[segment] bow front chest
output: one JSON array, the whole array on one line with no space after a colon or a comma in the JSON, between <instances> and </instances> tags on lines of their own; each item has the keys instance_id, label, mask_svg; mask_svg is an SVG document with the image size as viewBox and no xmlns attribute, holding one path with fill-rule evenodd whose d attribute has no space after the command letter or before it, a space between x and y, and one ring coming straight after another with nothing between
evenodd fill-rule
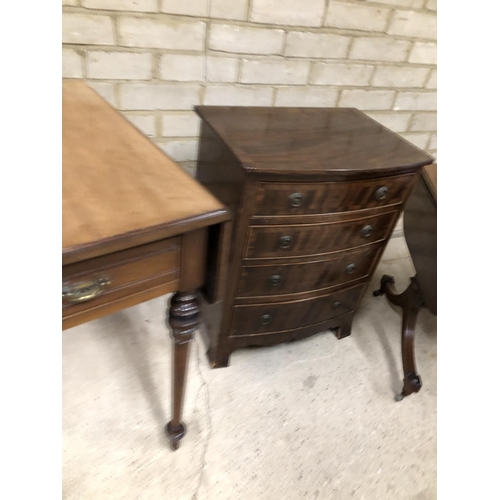
<instances>
[{"instance_id":1,"label":"bow front chest","mask_svg":"<svg viewBox=\"0 0 500 500\"><path fill-rule=\"evenodd\" d=\"M282 108L200 106L195 109L202 120L196 177L207 189L232 210L234 218L227 251L221 254L228 262L228 275L223 302L203 305L209 356L213 367L227 366L230 352L249 345L268 345L305 337L331 328L339 339L349 335L354 314L422 167L433 162L433 158L356 109L350 108Z\"/></svg>"}]
</instances>

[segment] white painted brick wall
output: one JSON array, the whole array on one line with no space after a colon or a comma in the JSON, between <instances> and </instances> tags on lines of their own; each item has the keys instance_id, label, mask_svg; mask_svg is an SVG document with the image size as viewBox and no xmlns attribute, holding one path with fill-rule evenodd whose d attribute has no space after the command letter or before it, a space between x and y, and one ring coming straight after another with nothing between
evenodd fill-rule
<instances>
[{"instance_id":1,"label":"white painted brick wall","mask_svg":"<svg viewBox=\"0 0 500 500\"><path fill-rule=\"evenodd\" d=\"M362 4L351 4L335 2L330 2L326 16L325 25L339 28L368 31L382 32L386 26L391 10L387 8Z\"/></svg>"},{"instance_id":2,"label":"white painted brick wall","mask_svg":"<svg viewBox=\"0 0 500 500\"><path fill-rule=\"evenodd\" d=\"M395 91L377 90L346 90L342 92L339 103L339 107L354 107L363 110L379 110L390 109L394 99Z\"/></svg>"},{"instance_id":3,"label":"white painted brick wall","mask_svg":"<svg viewBox=\"0 0 500 500\"><path fill-rule=\"evenodd\" d=\"M114 52L96 51L86 51L86 72L88 78L97 79L136 80L147 80L151 79L152 73L152 55L147 53Z\"/></svg>"},{"instance_id":4,"label":"white painted brick wall","mask_svg":"<svg viewBox=\"0 0 500 500\"><path fill-rule=\"evenodd\" d=\"M211 5L210 16L214 18L236 20L246 20L247 4L247 0L210 0Z\"/></svg>"},{"instance_id":5,"label":"white painted brick wall","mask_svg":"<svg viewBox=\"0 0 500 500\"><path fill-rule=\"evenodd\" d=\"M62 74L63 78L83 78L83 64L81 56L74 50L70 49L62 49Z\"/></svg>"},{"instance_id":6,"label":"white painted brick wall","mask_svg":"<svg viewBox=\"0 0 500 500\"><path fill-rule=\"evenodd\" d=\"M249 60L243 59L241 82L246 83L281 84L306 84L309 72L309 62L297 61L288 61L284 60L280 61L266 60Z\"/></svg>"},{"instance_id":7,"label":"white painted brick wall","mask_svg":"<svg viewBox=\"0 0 500 500\"><path fill-rule=\"evenodd\" d=\"M64 12L62 16L62 39L63 43L80 44L113 45L114 41L112 20L110 16L90 14L70 13Z\"/></svg>"},{"instance_id":8,"label":"white painted brick wall","mask_svg":"<svg viewBox=\"0 0 500 500\"><path fill-rule=\"evenodd\" d=\"M437 85L436 0L97 0L63 0L62 77L83 79L109 102L188 170L193 173L200 122L192 108L199 104L257 106L355 106L365 111L378 122L398 133L436 157L436 89Z\"/></svg>"},{"instance_id":9,"label":"white painted brick wall","mask_svg":"<svg viewBox=\"0 0 500 500\"><path fill-rule=\"evenodd\" d=\"M288 106L311 107L335 107L338 97L339 91L327 88L312 88L278 88L275 105L278 106Z\"/></svg>"},{"instance_id":10,"label":"white painted brick wall","mask_svg":"<svg viewBox=\"0 0 500 500\"><path fill-rule=\"evenodd\" d=\"M89 9L99 9L112 10L125 11L148 12L157 12L157 0L81 0L82 6Z\"/></svg>"},{"instance_id":11,"label":"white painted brick wall","mask_svg":"<svg viewBox=\"0 0 500 500\"><path fill-rule=\"evenodd\" d=\"M209 39L209 48L213 50L228 52L248 54L279 54L282 49L285 31L284 30L255 28L217 24L212 24Z\"/></svg>"},{"instance_id":12,"label":"white painted brick wall","mask_svg":"<svg viewBox=\"0 0 500 500\"><path fill-rule=\"evenodd\" d=\"M397 87L401 88L410 87L422 87L428 77L430 69L426 68L402 67L392 66L379 66L376 70L372 84L374 87Z\"/></svg>"},{"instance_id":13,"label":"white painted brick wall","mask_svg":"<svg viewBox=\"0 0 500 500\"><path fill-rule=\"evenodd\" d=\"M405 40L400 40L384 37L361 37L355 38L349 55L349 59L355 59L375 61L386 61L401 62L406 60L408 51L412 42Z\"/></svg>"},{"instance_id":14,"label":"white painted brick wall","mask_svg":"<svg viewBox=\"0 0 500 500\"><path fill-rule=\"evenodd\" d=\"M320 26L324 12L325 6L325 0L252 0L251 5L250 20L256 22L300 26Z\"/></svg>"},{"instance_id":15,"label":"white painted brick wall","mask_svg":"<svg viewBox=\"0 0 500 500\"><path fill-rule=\"evenodd\" d=\"M213 84L207 86L205 96L204 104L209 105L225 105L254 106L270 106L272 103L273 93L273 89L267 86L245 86L219 85Z\"/></svg>"},{"instance_id":16,"label":"white painted brick wall","mask_svg":"<svg viewBox=\"0 0 500 500\"><path fill-rule=\"evenodd\" d=\"M362 86L367 86L376 67L371 65L336 63L313 63L310 80L310 83L315 85Z\"/></svg>"},{"instance_id":17,"label":"white painted brick wall","mask_svg":"<svg viewBox=\"0 0 500 500\"><path fill-rule=\"evenodd\" d=\"M190 110L194 106L200 104L201 86L190 84L175 85L171 84L162 84L150 85L143 83L138 84L122 84L120 87L120 95L121 109L126 110Z\"/></svg>"},{"instance_id":18,"label":"white painted brick wall","mask_svg":"<svg viewBox=\"0 0 500 500\"><path fill-rule=\"evenodd\" d=\"M140 130L148 136L152 137L156 135L155 117L150 115L136 115L128 113L123 113L126 118Z\"/></svg>"},{"instance_id":19,"label":"white painted brick wall","mask_svg":"<svg viewBox=\"0 0 500 500\"><path fill-rule=\"evenodd\" d=\"M179 81L204 81L204 55L173 54L166 54L161 57L160 64L160 78L164 80Z\"/></svg>"},{"instance_id":20,"label":"white painted brick wall","mask_svg":"<svg viewBox=\"0 0 500 500\"><path fill-rule=\"evenodd\" d=\"M132 47L170 49L193 50L201 51L204 47L205 27L205 23L193 20L180 20L174 17L170 18L163 16L157 20L146 18L122 17L118 19L118 41L120 45Z\"/></svg>"}]
</instances>

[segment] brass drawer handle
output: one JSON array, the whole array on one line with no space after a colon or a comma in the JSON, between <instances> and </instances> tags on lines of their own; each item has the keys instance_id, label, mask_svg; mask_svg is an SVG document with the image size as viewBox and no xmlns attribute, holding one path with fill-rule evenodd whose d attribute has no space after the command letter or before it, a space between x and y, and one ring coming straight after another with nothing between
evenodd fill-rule
<instances>
[{"instance_id":1,"label":"brass drawer handle","mask_svg":"<svg viewBox=\"0 0 500 500\"><path fill-rule=\"evenodd\" d=\"M301 193L294 193L289 196L289 203L292 208L296 208L301 206L302 204L303 198Z\"/></svg>"},{"instance_id":2,"label":"brass drawer handle","mask_svg":"<svg viewBox=\"0 0 500 500\"><path fill-rule=\"evenodd\" d=\"M334 308L339 308L342 304L342 302L337 300L337 301L334 302L333 305Z\"/></svg>"},{"instance_id":3,"label":"brass drawer handle","mask_svg":"<svg viewBox=\"0 0 500 500\"><path fill-rule=\"evenodd\" d=\"M262 326L266 326L270 324L272 320L272 316L269 314L265 314L261 316L260 321L260 322Z\"/></svg>"},{"instance_id":4,"label":"brass drawer handle","mask_svg":"<svg viewBox=\"0 0 500 500\"><path fill-rule=\"evenodd\" d=\"M85 302L94 299L102 293L105 287L112 283L108 277L102 277L94 280L83 281L73 284L63 284L62 291L62 297L67 301L73 303Z\"/></svg>"},{"instance_id":5,"label":"brass drawer handle","mask_svg":"<svg viewBox=\"0 0 500 500\"><path fill-rule=\"evenodd\" d=\"M277 274L276 275L272 275L269 279L268 284L272 287L278 286L281 282L281 276Z\"/></svg>"},{"instance_id":6,"label":"brass drawer handle","mask_svg":"<svg viewBox=\"0 0 500 500\"><path fill-rule=\"evenodd\" d=\"M384 200L387 196L388 192L388 188L385 186L383 186L376 190L375 195L375 199L379 201L382 200Z\"/></svg>"},{"instance_id":7,"label":"brass drawer handle","mask_svg":"<svg viewBox=\"0 0 500 500\"><path fill-rule=\"evenodd\" d=\"M346 274L351 274L355 272L356 268L355 264L352 263L347 266L345 270Z\"/></svg>"},{"instance_id":8,"label":"brass drawer handle","mask_svg":"<svg viewBox=\"0 0 500 500\"><path fill-rule=\"evenodd\" d=\"M280 248L285 249L290 248L292 243L292 237L290 236L284 236L279 239L279 244Z\"/></svg>"},{"instance_id":9,"label":"brass drawer handle","mask_svg":"<svg viewBox=\"0 0 500 500\"><path fill-rule=\"evenodd\" d=\"M363 227L361 231L361 237L366 238L372 235L373 229L370 225L366 225L368 226Z\"/></svg>"}]
</instances>

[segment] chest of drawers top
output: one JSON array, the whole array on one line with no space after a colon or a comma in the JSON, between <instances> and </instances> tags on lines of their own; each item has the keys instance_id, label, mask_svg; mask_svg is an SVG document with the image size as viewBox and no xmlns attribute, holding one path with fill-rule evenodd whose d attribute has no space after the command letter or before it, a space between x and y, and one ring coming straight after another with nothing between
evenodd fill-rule
<instances>
[{"instance_id":1,"label":"chest of drawers top","mask_svg":"<svg viewBox=\"0 0 500 500\"><path fill-rule=\"evenodd\" d=\"M333 179L370 178L413 172L420 167L432 163L433 158L355 108L301 108L218 106L196 106L196 111L215 136L227 146L239 164L248 173L266 177L307 176L309 180L326 176Z\"/></svg>"}]
</instances>

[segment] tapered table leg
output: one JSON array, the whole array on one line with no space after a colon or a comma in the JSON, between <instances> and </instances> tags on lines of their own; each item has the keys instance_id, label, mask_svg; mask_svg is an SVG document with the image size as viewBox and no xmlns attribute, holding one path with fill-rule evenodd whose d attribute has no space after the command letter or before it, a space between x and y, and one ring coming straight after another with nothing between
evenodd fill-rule
<instances>
[{"instance_id":1,"label":"tapered table leg","mask_svg":"<svg viewBox=\"0 0 500 500\"><path fill-rule=\"evenodd\" d=\"M415 277L411 278L411 282L407 289L401 294L397 294L393 288L394 280L392 276L384 275L381 280L381 288L373 293L376 296L385 294L390 302L403 308L402 332L401 343L403 369L404 373L403 388L402 392L396 398L397 401L401 401L405 397L420 390L422 386L421 378L417 373L414 352L414 340L417 317L420 309L424 304L423 298L416 281Z\"/></svg>"},{"instance_id":2,"label":"tapered table leg","mask_svg":"<svg viewBox=\"0 0 500 500\"><path fill-rule=\"evenodd\" d=\"M188 364L189 347L195 330L199 324L200 306L197 291L195 290L188 292L178 292L172 296L169 307L168 316L168 323L172 331L172 336L174 343L173 357L172 400L172 419L166 426L165 431L167 436L170 440L172 449L174 450L178 449L180 440L182 439L186 431L185 427L181 420L186 381L186 376Z\"/></svg>"}]
</instances>

